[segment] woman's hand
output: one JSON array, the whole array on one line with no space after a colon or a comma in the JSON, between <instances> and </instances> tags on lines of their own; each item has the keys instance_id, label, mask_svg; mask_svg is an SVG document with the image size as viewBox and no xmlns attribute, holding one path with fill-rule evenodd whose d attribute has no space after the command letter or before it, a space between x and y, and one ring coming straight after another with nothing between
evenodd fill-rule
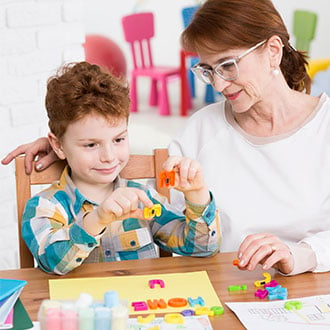
<instances>
[{"instance_id":1,"label":"woman's hand","mask_svg":"<svg viewBox=\"0 0 330 330\"><path fill-rule=\"evenodd\" d=\"M185 157L171 156L164 162L163 166L164 170L169 171L175 170L175 183L173 187L178 190L183 192L187 200L193 203L203 205L208 204L210 200L210 195L208 190L205 184L201 166L199 162L195 160Z\"/></svg>"},{"instance_id":2,"label":"woman's hand","mask_svg":"<svg viewBox=\"0 0 330 330\"><path fill-rule=\"evenodd\" d=\"M51 147L47 138L43 137L36 140L30 143L25 144L21 145L9 153L6 157L2 159L1 164L5 165L9 164L14 158L24 153L26 157L25 160L25 170L27 174L30 174L32 170L32 165L34 160L36 160L35 167L38 172L46 168L58 159L58 158Z\"/></svg>"},{"instance_id":3,"label":"woman's hand","mask_svg":"<svg viewBox=\"0 0 330 330\"><path fill-rule=\"evenodd\" d=\"M277 237L268 233L259 233L257 234L253 234L246 237L241 244L238 251L239 262L238 267L244 270L254 270L258 264L261 264L263 269L267 270L273 267L281 271L282 273L287 274L293 270L294 264L293 257L288 246Z\"/></svg>"}]
</instances>

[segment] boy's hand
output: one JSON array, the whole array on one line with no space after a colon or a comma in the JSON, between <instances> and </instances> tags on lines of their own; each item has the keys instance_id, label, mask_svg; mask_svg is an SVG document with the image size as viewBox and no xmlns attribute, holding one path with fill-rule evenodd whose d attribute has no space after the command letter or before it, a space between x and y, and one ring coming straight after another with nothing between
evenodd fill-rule
<instances>
[{"instance_id":1,"label":"boy's hand","mask_svg":"<svg viewBox=\"0 0 330 330\"><path fill-rule=\"evenodd\" d=\"M208 204L210 200L210 195L208 190L205 184L201 166L199 162L195 160L185 157L171 156L164 162L163 166L164 170L169 171L175 170L175 183L173 187L175 189L183 192L187 200L193 203L203 205Z\"/></svg>"},{"instance_id":2,"label":"boy's hand","mask_svg":"<svg viewBox=\"0 0 330 330\"><path fill-rule=\"evenodd\" d=\"M198 161L185 157L171 156L164 162L163 167L166 171L170 171L175 170L175 183L173 187L174 188L182 192L202 189L205 186L201 167Z\"/></svg>"},{"instance_id":3,"label":"boy's hand","mask_svg":"<svg viewBox=\"0 0 330 330\"><path fill-rule=\"evenodd\" d=\"M145 219L143 209L138 208L139 201L143 203L147 207L153 207L153 202L149 198L145 192L139 189L135 188L126 187L122 187L117 189L98 206L97 211L99 219L99 224L108 224L111 222L126 219L131 217L141 219Z\"/></svg>"}]
</instances>

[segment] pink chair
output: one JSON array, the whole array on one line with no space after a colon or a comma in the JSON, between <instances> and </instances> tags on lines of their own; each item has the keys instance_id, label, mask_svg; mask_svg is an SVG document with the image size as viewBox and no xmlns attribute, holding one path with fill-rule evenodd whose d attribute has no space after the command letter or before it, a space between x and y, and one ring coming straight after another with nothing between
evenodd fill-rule
<instances>
[{"instance_id":1,"label":"pink chair","mask_svg":"<svg viewBox=\"0 0 330 330\"><path fill-rule=\"evenodd\" d=\"M152 58L151 44L150 41L154 34L154 15L150 12L146 12L142 13L137 13L125 16L122 19L122 24L126 41L130 43L134 67L131 72L130 96L131 96L131 112L137 112L138 97L137 96L137 76L151 77L151 87L149 99L149 105L154 106L159 105L159 115L170 115L170 108L168 96L167 83L170 77L176 77L180 78L180 71L178 66L178 68L166 66L154 66ZM158 82L160 85L160 89L158 94Z\"/></svg>"}]
</instances>

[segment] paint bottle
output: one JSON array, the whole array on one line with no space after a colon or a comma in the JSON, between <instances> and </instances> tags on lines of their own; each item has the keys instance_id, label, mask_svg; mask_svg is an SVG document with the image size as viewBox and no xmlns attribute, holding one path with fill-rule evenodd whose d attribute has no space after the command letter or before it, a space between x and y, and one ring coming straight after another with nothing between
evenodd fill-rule
<instances>
[{"instance_id":1,"label":"paint bottle","mask_svg":"<svg viewBox=\"0 0 330 330\"><path fill-rule=\"evenodd\" d=\"M78 311L78 317L79 315L78 322L79 330L94 330L94 309L90 307L80 307Z\"/></svg>"},{"instance_id":2,"label":"paint bottle","mask_svg":"<svg viewBox=\"0 0 330 330\"><path fill-rule=\"evenodd\" d=\"M111 311L109 308L105 307L96 307L94 313L95 311L94 320L94 330L110 330L112 329L111 324L111 317L112 319Z\"/></svg>"}]
</instances>

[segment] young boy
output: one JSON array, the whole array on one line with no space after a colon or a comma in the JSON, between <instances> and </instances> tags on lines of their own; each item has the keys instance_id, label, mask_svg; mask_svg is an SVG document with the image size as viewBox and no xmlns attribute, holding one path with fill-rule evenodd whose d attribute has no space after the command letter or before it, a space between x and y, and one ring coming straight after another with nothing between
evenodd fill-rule
<instances>
[{"instance_id":1,"label":"young boy","mask_svg":"<svg viewBox=\"0 0 330 330\"><path fill-rule=\"evenodd\" d=\"M48 273L65 274L85 262L94 262L133 259L156 258L157 254L154 243L169 251L183 255L210 256L218 251L220 242L220 233L219 222L214 201L204 182L200 164L196 161L181 157L171 157L163 164L166 171L176 170L175 189L182 191L186 199L186 208L185 215L176 213L170 205L153 189L135 182L121 179L119 174L128 162L130 152L128 140L127 125L129 113L129 97L128 87L120 80L97 66L84 62L64 66L60 72L48 81L46 103L50 132L48 136L51 146L60 159L66 159L68 165L62 173L60 180L28 201L23 215L22 226L23 237L41 268ZM159 202L163 213L158 217L145 219L143 213L143 207L150 207Z\"/></svg>"}]
</instances>

